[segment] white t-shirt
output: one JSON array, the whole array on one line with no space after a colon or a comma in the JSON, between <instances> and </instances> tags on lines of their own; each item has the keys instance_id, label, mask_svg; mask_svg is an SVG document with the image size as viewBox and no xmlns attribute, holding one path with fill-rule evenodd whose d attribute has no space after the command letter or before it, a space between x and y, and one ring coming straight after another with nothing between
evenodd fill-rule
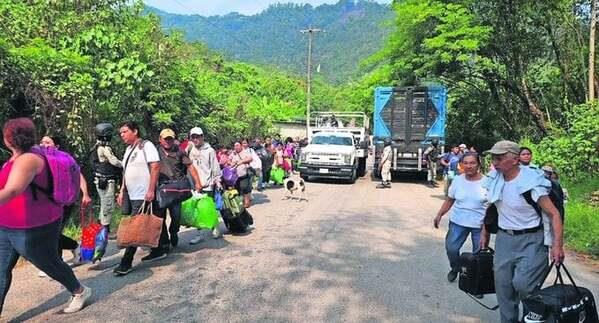
<instances>
[{"instance_id":1,"label":"white t-shirt","mask_svg":"<svg viewBox=\"0 0 599 323\"><path fill-rule=\"evenodd\" d=\"M473 228L481 228L485 212L487 206L486 199L486 191L482 186L482 177L480 180L472 181L467 180L463 174L454 178L448 191L448 197L449 197L455 200L451 210L450 221L464 227Z\"/></svg>"},{"instance_id":2,"label":"white t-shirt","mask_svg":"<svg viewBox=\"0 0 599 323\"><path fill-rule=\"evenodd\" d=\"M153 143L146 141L143 144L143 151L139 149L139 145L135 145L135 148L128 146L123 157L123 165L127 162L124 174L126 186L130 200L143 200L148 189L150 181L149 163L154 162L159 162L160 158L157 150Z\"/></svg>"},{"instance_id":3,"label":"white t-shirt","mask_svg":"<svg viewBox=\"0 0 599 323\"><path fill-rule=\"evenodd\" d=\"M535 209L529 204L518 190L519 182L521 179L522 172L520 172L517 177L510 181L506 181L503 187L500 200L495 203L499 214L498 221L498 226L503 229L512 230L520 230L532 228L539 226L541 219Z\"/></svg>"}]
</instances>

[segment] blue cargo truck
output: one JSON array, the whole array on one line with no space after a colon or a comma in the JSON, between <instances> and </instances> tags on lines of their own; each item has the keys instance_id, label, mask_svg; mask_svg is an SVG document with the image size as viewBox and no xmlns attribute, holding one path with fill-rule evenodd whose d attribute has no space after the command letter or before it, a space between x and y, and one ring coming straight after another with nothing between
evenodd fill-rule
<instances>
[{"instance_id":1,"label":"blue cargo truck","mask_svg":"<svg viewBox=\"0 0 599 323\"><path fill-rule=\"evenodd\" d=\"M427 172L426 162L423 158L423 153L430 144L431 140L436 137L439 141L440 149L444 151L445 137L445 126L447 95L447 89L439 84L429 86L391 87L379 87L375 88L373 143L375 148L374 174L379 178L378 168L383 148L383 142L385 138L392 138L392 172Z\"/></svg>"}]
</instances>

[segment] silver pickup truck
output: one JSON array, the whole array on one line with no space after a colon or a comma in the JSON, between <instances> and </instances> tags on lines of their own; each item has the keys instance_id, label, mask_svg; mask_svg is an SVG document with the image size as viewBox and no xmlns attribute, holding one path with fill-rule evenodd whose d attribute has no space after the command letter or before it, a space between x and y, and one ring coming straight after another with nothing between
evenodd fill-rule
<instances>
[{"instance_id":1,"label":"silver pickup truck","mask_svg":"<svg viewBox=\"0 0 599 323\"><path fill-rule=\"evenodd\" d=\"M299 171L302 178L307 179L312 178L321 178L346 179L352 183L358 178L358 170L357 153L354 144L353 136L349 133L339 132L318 132L312 136L310 143L301 150L300 157Z\"/></svg>"}]
</instances>

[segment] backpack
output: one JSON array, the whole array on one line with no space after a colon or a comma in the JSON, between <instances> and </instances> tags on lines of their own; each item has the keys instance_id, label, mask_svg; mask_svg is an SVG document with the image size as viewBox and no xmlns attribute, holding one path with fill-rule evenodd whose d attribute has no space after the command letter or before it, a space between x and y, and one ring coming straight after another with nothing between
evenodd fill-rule
<instances>
[{"instance_id":1,"label":"backpack","mask_svg":"<svg viewBox=\"0 0 599 323\"><path fill-rule=\"evenodd\" d=\"M564 202L564 197L563 190L558 182L554 180L550 179L551 184L551 188L548 195L550 199L559 212L561 218L563 224L564 222L565 215ZM490 204L486 210L484 220L484 224L486 228L489 233L497 233L498 227L498 212L495 204ZM526 202L534 208L539 216L542 218L542 210L538 204L532 198L531 192L530 190L523 193L522 195Z\"/></svg>"},{"instance_id":2,"label":"backpack","mask_svg":"<svg viewBox=\"0 0 599 323\"><path fill-rule=\"evenodd\" d=\"M565 217L564 198L564 194L560 184L556 181L552 179L548 179L551 183L551 188L548 195L550 199L554 205L559 211L562 222L563 223ZM527 203L533 207L540 216L542 215L542 210L538 204L533 200L531 195L531 191L528 191L522 194Z\"/></svg>"},{"instance_id":3,"label":"backpack","mask_svg":"<svg viewBox=\"0 0 599 323\"><path fill-rule=\"evenodd\" d=\"M48 172L48 187L44 188L39 186L33 182L31 183L34 199L36 198L36 191L40 191L47 195L51 201L59 205L64 206L74 204L77 200L80 189L80 168L72 156L65 152L52 148L34 146L31 150L31 152L43 158Z\"/></svg>"},{"instance_id":4,"label":"backpack","mask_svg":"<svg viewBox=\"0 0 599 323\"><path fill-rule=\"evenodd\" d=\"M233 213L233 217L240 215L245 209L243 205L242 199L239 193L236 189L230 189L223 192L223 200L224 208L229 210Z\"/></svg>"}]
</instances>

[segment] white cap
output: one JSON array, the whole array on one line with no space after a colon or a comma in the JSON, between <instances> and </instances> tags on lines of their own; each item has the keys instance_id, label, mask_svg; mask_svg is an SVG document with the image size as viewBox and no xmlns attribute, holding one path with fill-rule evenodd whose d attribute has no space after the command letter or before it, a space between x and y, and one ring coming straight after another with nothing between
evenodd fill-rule
<instances>
[{"instance_id":1,"label":"white cap","mask_svg":"<svg viewBox=\"0 0 599 323\"><path fill-rule=\"evenodd\" d=\"M468 147L464 144L460 144L459 147L460 148L466 148Z\"/></svg>"},{"instance_id":2,"label":"white cap","mask_svg":"<svg viewBox=\"0 0 599 323\"><path fill-rule=\"evenodd\" d=\"M189 133L190 137L192 135L202 135L204 134L202 129L199 127L195 127L191 129Z\"/></svg>"}]
</instances>

